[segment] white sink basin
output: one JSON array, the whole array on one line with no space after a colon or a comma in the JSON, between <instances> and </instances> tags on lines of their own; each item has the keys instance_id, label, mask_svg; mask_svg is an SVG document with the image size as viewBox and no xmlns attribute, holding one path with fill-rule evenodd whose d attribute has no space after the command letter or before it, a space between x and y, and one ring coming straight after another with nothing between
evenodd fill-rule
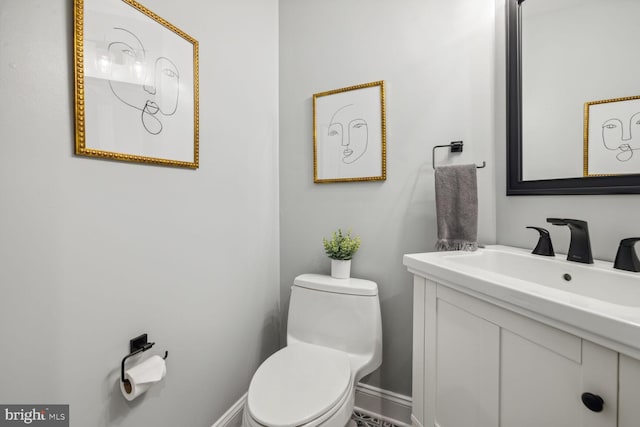
<instances>
[{"instance_id":1,"label":"white sink basin","mask_svg":"<svg viewBox=\"0 0 640 427\"><path fill-rule=\"evenodd\" d=\"M405 255L403 261L410 271L434 281L498 304L513 307L555 326L569 325L572 333L581 330L620 343L619 351L629 347L640 353L640 273L632 273L614 269L611 262L597 261L592 264L582 264L566 260L566 255L547 257L531 254L529 250L504 246L489 246L473 252L436 252Z\"/></svg>"}]
</instances>

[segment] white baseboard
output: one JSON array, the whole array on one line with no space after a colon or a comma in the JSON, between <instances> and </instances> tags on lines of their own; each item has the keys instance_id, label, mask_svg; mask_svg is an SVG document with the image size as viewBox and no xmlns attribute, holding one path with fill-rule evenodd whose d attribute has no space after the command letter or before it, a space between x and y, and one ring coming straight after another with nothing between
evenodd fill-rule
<instances>
[{"instance_id":1,"label":"white baseboard","mask_svg":"<svg viewBox=\"0 0 640 427\"><path fill-rule=\"evenodd\" d=\"M245 402L247 397L247 392L241 398L228 409L211 427L241 427L242 425L243 410Z\"/></svg>"},{"instance_id":2,"label":"white baseboard","mask_svg":"<svg viewBox=\"0 0 640 427\"><path fill-rule=\"evenodd\" d=\"M403 427L411 426L411 419L412 399L407 396L385 390L365 384L359 383L356 388L355 403L355 409L362 411L398 426Z\"/></svg>"},{"instance_id":3,"label":"white baseboard","mask_svg":"<svg viewBox=\"0 0 640 427\"><path fill-rule=\"evenodd\" d=\"M354 409L371 415L400 427L407 427L411 426L411 409L412 401L410 397L398 394L365 384L359 383L356 388L355 402ZM242 423L243 409L247 396L246 392L241 398L228 409L211 427L241 427Z\"/></svg>"},{"instance_id":4,"label":"white baseboard","mask_svg":"<svg viewBox=\"0 0 640 427\"><path fill-rule=\"evenodd\" d=\"M412 426L415 427L423 427L422 423L412 414L411 417Z\"/></svg>"}]
</instances>

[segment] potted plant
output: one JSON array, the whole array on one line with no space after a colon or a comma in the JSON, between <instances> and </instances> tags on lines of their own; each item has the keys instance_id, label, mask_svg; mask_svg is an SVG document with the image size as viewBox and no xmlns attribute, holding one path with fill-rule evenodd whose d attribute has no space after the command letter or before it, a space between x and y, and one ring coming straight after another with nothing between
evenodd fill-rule
<instances>
[{"instance_id":1,"label":"potted plant","mask_svg":"<svg viewBox=\"0 0 640 427\"><path fill-rule=\"evenodd\" d=\"M323 238L323 243L326 255L331 259L331 276L335 278L345 279L350 277L351 259L360 247L361 241L360 237L356 236L352 236L350 230L344 233L339 229L332 234L330 239Z\"/></svg>"}]
</instances>

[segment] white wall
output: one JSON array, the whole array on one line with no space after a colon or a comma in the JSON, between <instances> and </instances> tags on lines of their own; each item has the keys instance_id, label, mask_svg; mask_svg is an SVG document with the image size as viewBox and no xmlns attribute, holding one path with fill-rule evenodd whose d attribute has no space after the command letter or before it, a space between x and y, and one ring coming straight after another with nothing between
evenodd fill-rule
<instances>
[{"instance_id":1,"label":"white wall","mask_svg":"<svg viewBox=\"0 0 640 427\"><path fill-rule=\"evenodd\" d=\"M455 140L465 140L465 152L448 160L445 152L438 153L438 163L488 162L488 167L479 171L479 240L485 244L495 241L494 122L494 0L404 0L400 2L377 0L280 0L280 113L281 293L283 311L287 306L290 286L295 276L305 272L329 273L329 262L323 252L321 240L338 227L349 228L362 237L362 247L353 260L352 276L374 279L379 285L383 319L384 361L381 369L365 382L405 395L411 395L411 323L412 279L402 264L403 253L432 251L436 238L436 229L431 148ZM384 182L313 184L312 94L376 80L386 80L388 179Z\"/></svg>"},{"instance_id":2,"label":"white wall","mask_svg":"<svg viewBox=\"0 0 640 427\"><path fill-rule=\"evenodd\" d=\"M622 238L640 235L640 226L636 220L640 215L639 195L535 196L506 196L506 115L504 31L504 0L496 0L496 80L495 115L496 137L496 187L497 243L533 249L537 242L538 236L536 232L525 228L530 225L546 227L551 233L552 240L556 253L567 253L571 234L566 227L558 227L546 223L546 217L575 218L585 220L589 223L592 250L594 258L612 261L615 257L619 242Z\"/></svg>"},{"instance_id":3,"label":"white wall","mask_svg":"<svg viewBox=\"0 0 640 427\"><path fill-rule=\"evenodd\" d=\"M279 283L277 154L278 92L278 0L184 0L145 0L144 5L200 41L200 169L190 170L97 160L74 156L72 0L0 0L0 292L0 401L4 403L69 403L72 426L209 426L247 390L251 375L261 361L277 348ZM126 403L118 388L120 361L128 351L128 339L146 331L157 344L150 354L169 350L168 374L164 382L133 403Z\"/></svg>"}]
</instances>

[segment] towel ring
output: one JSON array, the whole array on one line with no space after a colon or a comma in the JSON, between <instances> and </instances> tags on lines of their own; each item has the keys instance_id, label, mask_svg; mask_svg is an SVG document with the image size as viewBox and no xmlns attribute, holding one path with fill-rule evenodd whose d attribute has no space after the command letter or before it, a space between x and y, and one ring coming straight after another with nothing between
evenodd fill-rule
<instances>
[{"instance_id":1,"label":"towel ring","mask_svg":"<svg viewBox=\"0 0 640 427\"><path fill-rule=\"evenodd\" d=\"M438 148L449 147L451 152L463 152L463 141L454 141L449 144L439 145L434 146L432 150L432 167L435 171L436 166L435 165L435 150ZM486 163L484 160L480 166L476 165L476 169L486 168Z\"/></svg>"}]
</instances>

